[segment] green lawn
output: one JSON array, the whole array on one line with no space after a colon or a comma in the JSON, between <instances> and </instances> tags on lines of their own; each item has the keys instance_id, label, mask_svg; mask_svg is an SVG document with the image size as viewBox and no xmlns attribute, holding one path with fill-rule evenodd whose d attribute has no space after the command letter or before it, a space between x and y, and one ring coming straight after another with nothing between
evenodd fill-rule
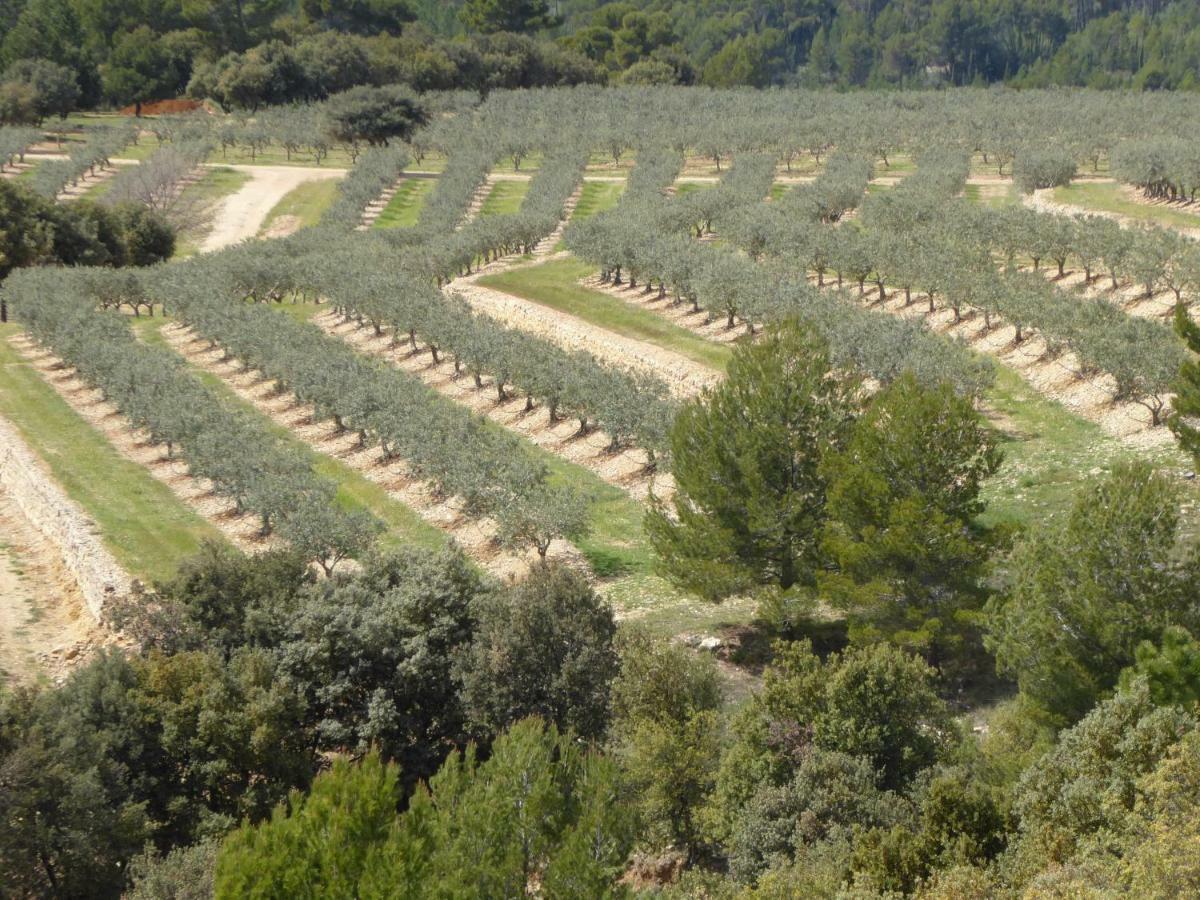
<instances>
[{"instance_id":1,"label":"green lawn","mask_svg":"<svg viewBox=\"0 0 1200 900\"><path fill-rule=\"evenodd\" d=\"M573 214L573 219L585 219L601 212L614 208L625 190L625 182L584 181L578 202Z\"/></svg>"},{"instance_id":2,"label":"green lawn","mask_svg":"<svg viewBox=\"0 0 1200 900\"><path fill-rule=\"evenodd\" d=\"M519 209L521 204L529 189L529 181L497 181L493 186L484 201L480 210L480 216L484 217L492 215L508 215L515 214Z\"/></svg>"},{"instance_id":3,"label":"green lawn","mask_svg":"<svg viewBox=\"0 0 1200 900\"><path fill-rule=\"evenodd\" d=\"M1020 198L1016 186L1010 183L996 186L989 185L969 184L964 187L964 196L968 201L988 206L994 208L1000 208L1020 203Z\"/></svg>"},{"instance_id":4,"label":"green lawn","mask_svg":"<svg viewBox=\"0 0 1200 900\"><path fill-rule=\"evenodd\" d=\"M416 225L421 211L427 198L432 192L437 183L436 179L415 177L403 180L392 198L375 221L373 227L380 228L412 227Z\"/></svg>"},{"instance_id":5,"label":"green lawn","mask_svg":"<svg viewBox=\"0 0 1200 900\"><path fill-rule=\"evenodd\" d=\"M987 484L983 494L989 505L987 519L994 522L1003 521L1026 524L1054 517L1069 508L1081 484L1111 470L1115 463L1140 458L1178 474L1191 469L1190 460L1172 443L1156 450L1136 450L1119 440L1106 434L1099 426L1070 412L1067 408L1038 394L1013 370L1000 365L995 384L984 397L994 425L1002 437L1001 445L1005 456L1001 469Z\"/></svg>"},{"instance_id":6,"label":"green lawn","mask_svg":"<svg viewBox=\"0 0 1200 900\"><path fill-rule=\"evenodd\" d=\"M333 179L306 182L290 191L271 209L259 231L260 236L268 233L275 222L284 215L299 218L299 229L315 226L338 197L339 182Z\"/></svg>"},{"instance_id":7,"label":"green lawn","mask_svg":"<svg viewBox=\"0 0 1200 900\"><path fill-rule=\"evenodd\" d=\"M30 447L45 461L61 488L95 521L104 543L129 572L148 581L170 577L181 560L195 553L203 540L223 540L223 536L145 469L120 455L104 436L78 415L7 341L18 329L9 324L0 327L0 413L14 424Z\"/></svg>"},{"instance_id":8,"label":"green lawn","mask_svg":"<svg viewBox=\"0 0 1200 900\"><path fill-rule=\"evenodd\" d=\"M776 201L783 197L786 193L792 189L792 185L779 183L773 183L769 192L769 196L772 201Z\"/></svg>"},{"instance_id":9,"label":"green lawn","mask_svg":"<svg viewBox=\"0 0 1200 900\"><path fill-rule=\"evenodd\" d=\"M251 177L248 173L224 167L214 167L206 170L204 175L197 181L186 188L181 198L183 204L195 200L211 213L221 199L239 190ZM178 259L194 255L198 250L211 226L210 215L204 215L192 226L183 229L178 233L174 258Z\"/></svg>"},{"instance_id":10,"label":"green lawn","mask_svg":"<svg viewBox=\"0 0 1200 900\"><path fill-rule=\"evenodd\" d=\"M593 267L574 258L553 261L481 278L479 284L556 309L618 334L655 344L722 372L731 354L730 348L707 340L651 311L578 284L579 279L595 273Z\"/></svg>"},{"instance_id":11,"label":"green lawn","mask_svg":"<svg viewBox=\"0 0 1200 900\"><path fill-rule=\"evenodd\" d=\"M412 508L392 498L385 489L334 457L313 451L311 447L237 395L218 377L193 366L194 374L231 404L245 410L257 418L265 428L279 437L292 453L309 462L316 473L329 479L337 485L337 502L344 509L365 508L383 521L387 529L380 541L385 546L415 545L432 548L444 546L449 541L446 534L428 523ZM156 317L137 320L134 327L147 343L169 347L160 330L170 322L170 318Z\"/></svg>"},{"instance_id":12,"label":"green lawn","mask_svg":"<svg viewBox=\"0 0 1200 900\"><path fill-rule=\"evenodd\" d=\"M1145 222L1170 227L1200 228L1200 212L1191 212L1177 207L1152 205L1129 199L1125 196L1126 186L1114 183L1080 182L1054 189L1053 198L1058 202L1083 207L1087 209L1115 213Z\"/></svg>"},{"instance_id":13,"label":"green lawn","mask_svg":"<svg viewBox=\"0 0 1200 900\"><path fill-rule=\"evenodd\" d=\"M693 192L701 190L708 190L712 189L716 186L716 182L677 181L675 184L675 195L681 197Z\"/></svg>"}]
</instances>

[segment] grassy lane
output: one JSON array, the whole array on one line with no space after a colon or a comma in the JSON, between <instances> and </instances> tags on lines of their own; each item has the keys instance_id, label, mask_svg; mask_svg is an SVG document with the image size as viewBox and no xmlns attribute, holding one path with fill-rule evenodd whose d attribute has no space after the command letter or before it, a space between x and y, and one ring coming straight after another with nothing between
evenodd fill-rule
<instances>
[{"instance_id":1,"label":"grassy lane","mask_svg":"<svg viewBox=\"0 0 1200 900\"><path fill-rule=\"evenodd\" d=\"M995 208L1002 208L1020 203L1020 198L1015 186L1011 183L1003 184L990 183L986 184L967 184L964 189L964 197L971 202Z\"/></svg>"},{"instance_id":2,"label":"grassy lane","mask_svg":"<svg viewBox=\"0 0 1200 900\"><path fill-rule=\"evenodd\" d=\"M986 518L992 522L1006 521L1024 524L1045 521L1068 509L1081 484L1111 470L1115 463L1142 458L1164 469L1181 474L1192 467L1188 458L1172 443L1159 448L1138 450L1105 433L1099 426L1070 412L1067 408L1036 393L1014 370L998 365L996 382L984 397L991 422L1001 435L1005 459L999 472L985 485L984 496L989 506Z\"/></svg>"},{"instance_id":3,"label":"grassy lane","mask_svg":"<svg viewBox=\"0 0 1200 900\"><path fill-rule=\"evenodd\" d=\"M216 204L223 198L238 191L251 177L248 173L224 167L207 169L202 177L184 189L181 199L182 205L197 203L204 211L193 225L178 232L174 259L185 258L197 253L211 227Z\"/></svg>"},{"instance_id":4,"label":"grassy lane","mask_svg":"<svg viewBox=\"0 0 1200 900\"><path fill-rule=\"evenodd\" d=\"M74 411L7 341L18 329L12 324L0 326L0 412L14 424L25 440L50 469L59 485L96 523L106 546L128 571L148 581L172 575L180 560L198 551L202 540L223 540L222 535L141 466L124 458L105 438Z\"/></svg>"},{"instance_id":5,"label":"grassy lane","mask_svg":"<svg viewBox=\"0 0 1200 900\"><path fill-rule=\"evenodd\" d=\"M373 228L381 228L412 227L416 224L427 197L431 194L437 182L431 178L408 178L401 183L395 194L381 212L380 216L375 220Z\"/></svg>"},{"instance_id":6,"label":"grassy lane","mask_svg":"<svg viewBox=\"0 0 1200 900\"><path fill-rule=\"evenodd\" d=\"M323 215L337 199L339 182L333 179L304 182L284 195L270 211L259 230L259 237L269 233L272 227L281 217L292 217L298 220L297 229L310 227L318 224Z\"/></svg>"},{"instance_id":7,"label":"grassy lane","mask_svg":"<svg viewBox=\"0 0 1200 900\"><path fill-rule=\"evenodd\" d=\"M651 343L677 353L723 372L731 353L729 348L712 342L650 311L578 284L579 279L594 273L594 267L573 258L552 261L481 278L479 284L558 310L618 334Z\"/></svg>"},{"instance_id":8,"label":"grassy lane","mask_svg":"<svg viewBox=\"0 0 1200 900\"><path fill-rule=\"evenodd\" d=\"M480 209L480 216L484 217L492 215L511 215L518 212L522 202L529 189L529 181L496 181L485 199Z\"/></svg>"},{"instance_id":9,"label":"grassy lane","mask_svg":"<svg viewBox=\"0 0 1200 900\"><path fill-rule=\"evenodd\" d=\"M1129 199L1126 195L1124 186L1116 183L1084 183L1080 182L1054 189L1052 196L1056 202L1119 214L1136 220L1168 227L1179 227L1200 228L1200 214L1169 206L1152 205Z\"/></svg>"},{"instance_id":10,"label":"grassy lane","mask_svg":"<svg viewBox=\"0 0 1200 900\"><path fill-rule=\"evenodd\" d=\"M573 219L585 219L604 211L614 208L625 190L626 182L611 182L589 181L584 180L579 199L572 216Z\"/></svg>"},{"instance_id":11,"label":"grassy lane","mask_svg":"<svg viewBox=\"0 0 1200 900\"><path fill-rule=\"evenodd\" d=\"M255 416L263 426L281 438L290 451L309 462L316 473L329 479L337 485L337 503L344 509L364 508L376 515L388 527L381 540L384 547L411 544L432 548L444 546L448 539L446 534L426 522L410 507L393 499L384 488L359 473L333 456L316 452L287 429L260 412L250 403L240 398L217 376L192 367L191 372L231 404L239 407ZM170 348L160 330L172 320L162 317L137 320L134 328L147 343Z\"/></svg>"}]
</instances>

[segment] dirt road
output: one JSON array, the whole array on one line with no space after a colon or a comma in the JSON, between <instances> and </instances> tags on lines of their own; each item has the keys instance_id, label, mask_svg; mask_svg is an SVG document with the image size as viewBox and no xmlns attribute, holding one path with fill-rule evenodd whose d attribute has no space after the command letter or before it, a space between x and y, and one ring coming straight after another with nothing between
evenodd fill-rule
<instances>
[{"instance_id":1,"label":"dirt road","mask_svg":"<svg viewBox=\"0 0 1200 900\"><path fill-rule=\"evenodd\" d=\"M201 246L201 252L211 252L256 236L271 209L289 192L303 183L319 180L338 179L345 176L346 171L342 169L286 166L221 164L223 168L229 168L247 173L250 177L243 187L220 202L215 211L211 230Z\"/></svg>"}]
</instances>

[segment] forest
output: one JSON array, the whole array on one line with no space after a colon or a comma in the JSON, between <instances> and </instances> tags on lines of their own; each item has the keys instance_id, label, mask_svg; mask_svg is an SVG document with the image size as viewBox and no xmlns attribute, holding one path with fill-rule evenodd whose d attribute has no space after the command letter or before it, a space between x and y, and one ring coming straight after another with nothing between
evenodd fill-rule
<instances>
[{"instance_id":1,"label":"forest","mask_svg":"<svg viewBox=\"0 0 1200 900\"><path fill-rule=\"evenodd\" d=\"M788 0L673 2L650 0L599 3L592 0L287 0L154 0L146 6L119 0L4 0L0 14L0 120L11 121L29 92L43 94L46 80L22 67L34 60L50 62L71 71L75 100L84 108L117 107L182 96L213 100L228 108L317 100L355 85L404 83L417 90L487 90L581 84L696 84L714 87L769 86L920 88L974 84L1192 90L1198 88L1200 9L1185 0Z\"/></svg>"},{"instance_id":2,"label":"forest","mask_svg":"<svg viewBox=\"0 0 1200 900\"><path fill-rule=\"evenodd\" d=\"M101 41L10 63L0 152L0 898L376 897L923 898L1179 897L1200 894L1200 374L1200 142L1190 94L1135 81L1154 53L1085 87L1044 87L1060 54L1113 17L1169 29L1184 4L1070 4L1039 22L1058 37L1012 50L1019 66L971 49L955 64L933 38L952 7L992 23L1026 8L1015 3L858 3L706 4L689 20L678 3L623 10L612 48L646 16L666 39L643 57L597 51L611 8L582 3L334 4L313 1L294 10L184 5ZM944 80L941 90L833 90L839 70L806 87L813 45L841 46L852 21L879 54L903 24ZM784 12L802 25L778 90L718 86L705 76L723 50L773 30ZM122 35L140 34L148 72L167 72L157 54L192 48L154 91L113 63ZM220 104L176 112L114 115L79 108L177 97L182 90ZM30 0L1 46L50 37ZM441 52L454 62L443 83L406 77ZM320 62L336 45L341 75Z\"/></svg>"}]
</instances>

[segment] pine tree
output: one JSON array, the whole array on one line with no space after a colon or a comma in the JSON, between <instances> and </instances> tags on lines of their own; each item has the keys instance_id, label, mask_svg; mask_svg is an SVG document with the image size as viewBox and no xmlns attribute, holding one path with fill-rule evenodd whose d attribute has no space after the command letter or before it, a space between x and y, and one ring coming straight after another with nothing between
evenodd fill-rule
<instances>
[{"instance_id":1,"label":"pine tree","mask_svg":"<svg viewBox=\"0 0 1200 900\"><path fill-rule=\"evenodd\" d=\"M729 365L727 377L718 387L681 409L672 430L671 444L676 491L671 508L659 501L647 515L647 531L668 576L682 587L714 601L760 586L785 591L812 585L821 559L820 536L824 520L827 480L820 470L825 452L841 443L855 412L857 380L833 374L826 345L808 326L791 321L769 331L760 342L740 348Z\"/></svg>"},{"instance_id":2,"label":"pine tree","mask_svg":"<svg viewBox=\"0 0 1200 900\"><path fill-rule=\"evenodd\" d=\"M1200 466L1200 360L1192 358L1182 366L1174 388L1173 413L1166 422L1182 448L1193 456ZM1193 353L1200 353L1200 326L1190 318L1186 305L1176 304L1174 321L1176 330Z\"/></svg>"}]
</instances>

